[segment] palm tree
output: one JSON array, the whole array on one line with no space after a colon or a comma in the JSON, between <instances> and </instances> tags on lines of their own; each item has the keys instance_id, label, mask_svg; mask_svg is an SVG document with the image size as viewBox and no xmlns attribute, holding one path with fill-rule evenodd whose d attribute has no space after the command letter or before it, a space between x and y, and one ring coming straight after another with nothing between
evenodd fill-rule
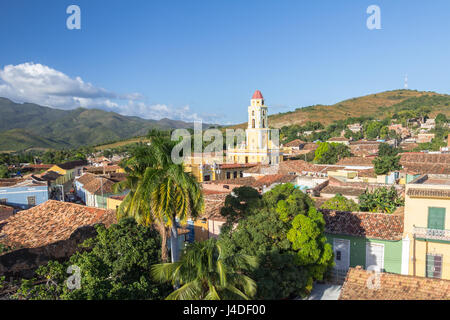
<instances>
[{"instance_id":1,"label":"palm tree","mask_svg":"<svg viewBox=\"0 0 450 320\"><path fill-rule=\"evenodd\" d=\"M171 151L175 143L161 136L153 135L150 146L140 146L135 149L131 158L127 160L124 166L128 177L125 181L118 183L116 189L118 191L127 189L131 190L117 210L119 219L128 216L134 217L137 222L148 226L156 223L162 236L162 260L167 262L167 233L166 226L170 227L171 233L171 254L172 262L177 261L179 257L177 220L184 224L188 217L196 218L203 209L203 198L201 189L194 176L185 172L183 164L174 164L171 159Z\"/></svg>"},{"instance_id":2,"label":"palm tree","mask_svg":"<svg viewBox=\"0 0 450 320\"><path fill-rule=\"evenodd\" d=\"M242 299L249 300L256 292L256 282L241 272L257 266L256 258L245 255L234 255L228 258L223 258L223 249L220 243L215 239L208 239L210 240L189 244L179 262L171 263L166 263L153 265L151 272L154 279L160 282L170 282L174 285L180 285L180 287L170 294L166 299L169 300L209 300Z\"/></svg>"}]
</instances>

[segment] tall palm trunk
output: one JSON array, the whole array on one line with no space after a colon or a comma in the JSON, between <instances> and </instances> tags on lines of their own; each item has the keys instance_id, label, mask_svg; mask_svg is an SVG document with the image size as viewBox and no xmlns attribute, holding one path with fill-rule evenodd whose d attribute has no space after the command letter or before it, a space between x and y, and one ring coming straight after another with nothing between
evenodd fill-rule
<instances>
[{"instance_id":1,"label":"tall palm trunk","mask_svg":"<svg viewBox=\"0 0 450 320\"><path fill-rule=\"evenodd\" d=\"M171 259L172 263L175 262L177 262L179 259L179 255L178 236L177 227L176 222L174 217L173 222L171 228Z\"/></svg>"},{"instance_id":2,"label":"tall palm trunk","mask_svg":"<svg viewBox=\"0 0 450 320\"><path fill-rule=\"evenodd\" d=\"M164 223L162 222L161 222L157 224L158 230L161 236L161 258L164 263L166 263L168 260L168 246L167 242L168 234L167 229Z\"/></svg>"}]
</instances>

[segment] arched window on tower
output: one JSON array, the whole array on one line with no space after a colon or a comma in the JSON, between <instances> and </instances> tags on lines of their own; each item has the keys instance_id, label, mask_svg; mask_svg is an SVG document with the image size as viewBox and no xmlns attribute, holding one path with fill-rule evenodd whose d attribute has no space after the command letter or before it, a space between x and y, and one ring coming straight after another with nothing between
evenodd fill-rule
<instances>
[{"instance_id":1,"label":"arched window on tower","mask_svg":"<svg viewBox=\"0 0 450 320\"><path fill-rule=\"evenodd\" d=\"M262 127L265 128L265 119L263 119L262 123Z\"/></svg>"},{"instance_id":2,"label":"arched window on tower","mask_svg":"<svg viewBox=\"0 0 450 320\"><path fill-rule=\"evenodd\" d=\"M255 128L255 119L252 119L252 128Z\"/></svg>"},{"instance_id":3,"label":"arched window on tower","mask_svg":"<svg viewBox=\"0 0 450 320\"><path fill-rule=\"evenodd\" d=\"M253 109L252 114L253 117L255 114Z\"/></svg>"}]
</instances>

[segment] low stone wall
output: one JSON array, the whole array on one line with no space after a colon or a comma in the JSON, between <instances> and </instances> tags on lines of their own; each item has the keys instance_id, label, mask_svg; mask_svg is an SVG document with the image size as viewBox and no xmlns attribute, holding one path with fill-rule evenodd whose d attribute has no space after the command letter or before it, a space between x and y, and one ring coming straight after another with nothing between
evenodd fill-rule
<instances>
[{"instance_id":1,"label":"low stone wall","mask_svg":"<svg viewBox=\"0 0 450 320\"><path fill-rule=\"evenodd\" d=\"M47 263L48 261L53 260L63 261L67 259L76 252L82 249L78 246L88 238L96 237L97 233L94 225L90 226L84 226L75 230L68 239L58 241L42 247L34 248L25 248L16 250L0 255L0 276L27 278L31 278L34 276L34 272L38 267Z\"/></svg>"}]
</instances>

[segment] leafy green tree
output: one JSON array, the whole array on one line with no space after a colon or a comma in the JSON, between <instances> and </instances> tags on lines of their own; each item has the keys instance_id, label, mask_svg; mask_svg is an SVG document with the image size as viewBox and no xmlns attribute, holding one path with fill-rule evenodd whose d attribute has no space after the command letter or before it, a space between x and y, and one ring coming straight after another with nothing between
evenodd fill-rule
<instances>
[{"instance_id":1,"label":"leafy green tree","mask_svg":"<svg viewBox=\"0 0 450 320\"><path fill-rule=\"evenodd\" d=\"M231 232L221 233L219 241L223 243L224 255L229 256L239 253L256 256L259 262L259 267L251 271L250 277L256 281L258 288L256 298L261 299L270 299L291 298L306 295L312 288L314 280L321 280L328 269L333 263L331 246L327 244L323 234L325 223L321 213L316 211L313 201L305 194L290 184L283 184L276 187L264 194L260 204L251 209L252 213L240 220L236 229Z\"/></svg>"},{"instance_id":2,"label":"leafy green tree","mask_svg":"<svg viewBox=\"0 0 450 320\"><path fill-rule=\"evenodd\" d=\"M170 227L171 239L178 239L177 220L185 224L188 217L196 218L203 208L203 196L199 185L192 174L185 172L183 164L174 164L171 159L171 152L176 142L157 136L152 138L150 146L139 146L133 151L133 155L124 164L128 179L117 184L116 191L131 190L119 207L118 212L119 217L129 216L135 218L138 223L145 225L158 224L163 237L162 253L166 253L165 226ZM178 241L170 241L172 262L178 261L179 252Z\"/></svg>"},{"instance_id":3,"label":"leafy green tree","mask_svg":"<svg viewBox=\"0 0 450 320\"><path fill-rule=\"evenodd\" d=\"M327 200L322 204L321 209L333 210L347 212L351 212L358 211L359 207L357 203L350 199L348 199L340 194L336 194L333 198Z\"/></svg>"},{"instance_id":4,"label":"leafy green tree","mask_svg":"<svg viewBox=\"0 0 450 320\"><path fill-rule=\"evenodd\" d=\"M188 246L181 258L178 262L171 263L157 264L152 267L152 276L158 281L164 283L169 282L173 285L179 284L181 287L177 289L167 296L166 300L220 300L243 299L247 300L253 297L256 291L256 282L242 272L257 266L257 260L253 257L242 254L238 254L224 258L222 244L213 238L206 241L193 243Z\"/></svg>"},{"instance_id":5,"label":"leafy green tree","mask_svg":"<svg viewBox=\"0 0 450 320\"><path fill-rule=\"evenodd\" d=\"M379 121L371 121L367 123L364 130L366 138L369 139L375 139L379 137L380 135L381 128L383 127L382 123Z\"/></svg>"},{"instance_id":6,"label":"leafy green tree","mask_svg":"<svg viewBox=\"0 0 450 320\"><path fill-rule=\"evenodd\" d=\"M404 205L404 200L398 193L395 187L388 188L382 187L383 188L378 188L371 192L367 190L359 196L359 206L361 211L372 212L377 212L392 213L399 207Z\"/></svg>"},{"instance_id":7,"label":"leafy green tree","mask_svg":"<svg viewBox=\"0 0 450 320\"><path fill-rule=\"evenodd\" d=\"M400 170L403 168L400 164L400 156L384 156L382 157L378 157L373 160L375 174L380 175L387 174L393 171Z\"/></svg>"},{"instance_id":8,"label":"leafy green tree","mask_svg":"<svg viewBox=\"0 0 450 320\"><path fill-rule=\"evenodd\" d=\"M7 166L5 165L0 165L0 178L8 178L9 176L9 171Z\"/></svg>"},{"instance_id":9,"label":"leafy green tree","mask_svg":"<svg viewBox=\"0 0 450 320\"><path fill-rule=\"evenodd\" d=\"M23 280L21 287L14 297L21 299L38 299L89 300L162 299L170 292L170 286L158 284L150 275L152 265L160 263L161 259L160 255L161 241L158 233L153 228L149 228L138 225L132 218L122 219L119 223L106 228L102 225L96 226L98 234L95 238L87 239L82 246L89 251L77 252L70 257L69 261L62 263L55 261L51 261L37 270L37 279ZM70 265L79 267L81 274L80 289L69 289L65 282L70 275L66 271Z\"/></svg>"},{"instance_id":10,"label":"leafy green tree","mask_svg":"<svg viewBox=\"0 0 450 320\"><path fill-rule=\"evenodd\" d=\"M240 219L246 216L251 213L250 209L258 205L261 196L257 190L251 187L245 186L233 189L231 194L226 197L224 205L221 209L220 213L224 217L228 219L226 224L229 228ZM223 229L226 226L222 226Z\"/></svg>"},{"instance_id":11,"label":"leafy green tree","mask_svg":"<svg viewBox=\"0 0 450 320\"><path fill-rule=\"evenodd\" d=\"M321 142L315 152L314 162L321 164L334 164L338 162L342 158L351 156L350 148L344 144L336 143Z\"/></svg>"},{"instance_id":12,"label":"leafy green tree","mask_svg":"<svg viewBox=\"0 0 450 320\"><path fill-rule=\"evenodd\" d=\"M440 125L446 123L448 120L446 115L444 114L440 113L435 117L435 121L436 125Z\"/></svg>"},{"instance_id":13,"label":"leafy green tree","mask_svg":"<svg viewBox=\"0 0 450 320\"><path fill-rule=\"evenodd\" d=\"M396 148L386 143L382 143L379 145L378 152L378 156L382 157L387 156L395 156L398 154L399 150Z\"/></svg>"}]
</instances>

